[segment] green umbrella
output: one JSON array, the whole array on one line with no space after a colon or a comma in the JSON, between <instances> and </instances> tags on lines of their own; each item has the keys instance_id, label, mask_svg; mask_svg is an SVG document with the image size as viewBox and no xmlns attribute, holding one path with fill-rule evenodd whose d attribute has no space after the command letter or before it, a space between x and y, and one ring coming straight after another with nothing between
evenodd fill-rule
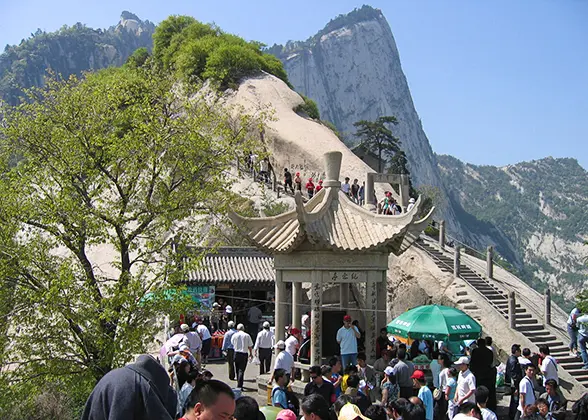
<instances>
[{"instance_id":1,"label":"green umbrella","mask_svg":"<svg viewBox=\"0 0 588 420\"><path fill-rule=\"evenodd\" d=\"M282 408L271 406L262 406L259 411L265 416L266 420L275 420L280 411L282 411Z\"/></svg>"},{"instance_id":2,"label":"green umbrella","mask_svg":"<svg viewBox=\"0 0 588 420\"><path fill-rule=\"evenodd\" d=\"M427 305L414 308L400 315L387 325L387 330L390 334L406 338L415 339L426 339L455 341L467 339L476 339L480 337L482 329L480 325L473 319L462 311L456 308L438 305Z\"/></svg>"}]
</instances>

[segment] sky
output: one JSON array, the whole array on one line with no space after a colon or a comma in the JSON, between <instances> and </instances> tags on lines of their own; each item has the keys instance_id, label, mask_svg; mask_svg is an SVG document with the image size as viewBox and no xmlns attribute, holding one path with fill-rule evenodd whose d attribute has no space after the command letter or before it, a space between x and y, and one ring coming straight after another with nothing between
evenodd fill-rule
<instances>
[{"instance_id":1,"label":"sky","mask_svg":"<svg viewBox=\"0 0 588 420\"><path fill-rule=\"evenodd\" d=\"M438 154L450 154L468 163L501 166L550 156L577 158L584 168L588 168L588 23L588 0L385 0L366 0L366 4L381 9L392 29L416 108L433 149ZM171 14L187 14L205 22L214 22L226 31L269 44L308 39L333 18L361 6L365 2L345 0L299 0L292 2L269 0L236 0L214 1L190 0L104 0L100 1L56 0L49 2L38 0L0 0L0 46L18 43L39 28L50 31L79 22L98 29L117 24L121 11L127 10L156 24Z\"/></svg>"}]
</instances>

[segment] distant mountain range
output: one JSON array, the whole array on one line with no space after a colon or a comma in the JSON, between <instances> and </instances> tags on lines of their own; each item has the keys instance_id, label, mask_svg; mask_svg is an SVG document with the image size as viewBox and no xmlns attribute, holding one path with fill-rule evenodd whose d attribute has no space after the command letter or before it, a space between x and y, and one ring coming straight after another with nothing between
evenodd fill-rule
<instances>
[{"instance_id":1,"label":"distant mountain range","mask_svg":"<svg viewBox=\"0 0 588 420\"><path fill-rule=\"evenodd\" d=\"M436 219L446 219L452 236L482 250L490 244L517 269L521 276L539 290L549 285L559 297L559 303L569 302L577 292L586 286L588 269L582 261L588 254L584 241L588 240L588 173L573 159L557 159L549 158L502 167L470 165L450 156L435 155L426 136L412 100L391 29L380 10L366 6L335 18L316 34L305 41L294 41L267 49L282 60L290 81L296 89L317 102L323 119L333 122L348 143L353 143L353 123L361 119L374 119L383 115L395 115L401 123L394 130L407 154L412 178L417 186L435 186L444 198ZM8 47L0 57L0 98L12 105L17 104L23 88L42 84L48 70L67 76L89 70L122 65L132 52L141 47L151 48L154 24L124 11L119 23L105 30L94 30L80 23L53 33L38 32L17 46Z\"/></svg>"}]
</instances>

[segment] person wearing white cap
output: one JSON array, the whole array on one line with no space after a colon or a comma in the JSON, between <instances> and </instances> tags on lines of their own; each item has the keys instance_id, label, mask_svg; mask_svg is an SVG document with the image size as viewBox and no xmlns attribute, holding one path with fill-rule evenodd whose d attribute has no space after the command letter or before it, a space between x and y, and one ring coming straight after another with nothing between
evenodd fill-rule
<instances>
[{"instance_id":1,"label":"person wearing white cap","mask_svg":"<svg viewBox=\"0 0 588 420\"><path fill-rule=\"evenodd\" d=\"M250 360L253 356L252 352L253 342L250 335L244 331L244 324L237 324L237 332L232 336L231 341L233 345L235 353L235 366L237 377L237 387L243 391L243 386L244 374L247 366L248 358L248 353Z\"/></svg>"},{"instance_id":2,"label":"person wearing white cap","mask_svg":"<svg viewBox=\"0 0 588 420\"><path fill-rule=\"evenodd\" d=\"M267 373L269 373L271 366L272 348L274 344L274 334L270 330L270 324L267 320L263 324L263 329L259 333L256 338L254 347L255 355L259 358L260 362L260 375Z\"/></svg>"},{"instance_id":3,"label":"person wearing white cap","mask_svg":"<svg viewBox=\"0 0 588 420\"><path fill-rule=\"evenodd\" d=\"M229 379L234 381L236 378L235 372L234 355L234 348L232 342L232 336L237 333L234 321L229 321L228 326L229 330L224 334L223 341L222 350L226 355L228 365Z\"/></svg>"},{"instance_id":4,"label":"person wearing white cap","mask_svg":"<svg viewBox=\"0 0 588 420\"><path fill-rule=\"evenodd\" d=\"M293 357L289 352L285 351L286 345L285 341L279 340L276 344L277 353L276 357L273 371L268 384L271 385L274 379L274 372L278 369L283 369L286 371L288 379L287 381L289 384L290 380L294 383L294 361Z\"/></svg>"},{"instance_id":5,"label":"person wearing white cap","mask_svg":"<svg viewBox=\"0 0 588 420\"><path fill-rule=\"evenodd\" d=\"M189 325L182 323L180 327L185 336L181 343L185 343L188 347L190 352L195 358L200 365L200 360L202 344L202 341L198 333L194 331L190 331Z\"/></svg>"},{"instance_id":6,"label":"person wearing white cap","mask_svg":"<svg viewBox=\"0 0 588 420\"><path fill-rule=\"evenodd\" d=\"M457 406L459 406L466 402L475 403L475 399L476 381L474 376L469 369L469 358L466 356L462 356L455 362L455 366L459 371L456 394L454 400Z\"/></svg>"},{"instance_id":7,"label":"person wearing white cap","mask_svg":"<svg viewBox=\"0 0 588 420\"><path fill-rule=\"evenodd\" d=\"M415 199L411 197L409 200L409 204L407 205L406 212L409 212L415 205Z\"/></svg>"}]
</instances>

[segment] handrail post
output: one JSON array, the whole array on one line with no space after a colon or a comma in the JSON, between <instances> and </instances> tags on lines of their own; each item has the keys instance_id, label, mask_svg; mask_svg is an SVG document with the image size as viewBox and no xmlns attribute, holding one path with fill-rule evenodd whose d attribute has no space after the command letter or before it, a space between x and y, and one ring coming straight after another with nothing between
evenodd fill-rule
<instances>
[{"instance_id":1,"label":"handrail post","mask_svg":"<svg viewBox=\"0 0 588 420\"><path fill-rule=\"evenodd\" d=\"M508 310L509 326L512 329L516 329L516 303L515 292L511 291L509 294L508 306Z\"/></svg>"},{"instance_id":2,"label":"handrail post","mask_svg":"<svg viewBox=\"0 0 588 420\"><path fill-rule=\"evenodd\" d=\"M545 290L544 301L544 324L546 327L550 325L551 325L551 293L549 288Z\"/></svg>"},{"instance_id":3,"label":"handrail post","mask_svg":"<svg viewBox=\"0 0 588 420\"><path fill-rule=\"evenodd\" d=\"M454 276L459 278L460 274L460 269L461 251L461 247L462 246L456 245L454 249Z\"/></svg>"},{"instance_id":4,"label":"handrail post","mask_svg":"<svg viewBox=\"0 0 588 420\"><path fill-rule=\"evenodd\" d=\"M439 223L439 246L441 249L442 251L445 247L445 221L443 220L442 219Z\"/></svg>"},{"instance_id":5,"label":"handrail post","mask_svg":"<svg viewBox=\"0 0 588 420\"><path fill-rule=\"evenodd\" d=\"M487 248L486 263L487 264L486 271L486 275L487 279L493 279L493 258L494 250L492 246L488 246Z\"/></svg>"}]
</instances>

